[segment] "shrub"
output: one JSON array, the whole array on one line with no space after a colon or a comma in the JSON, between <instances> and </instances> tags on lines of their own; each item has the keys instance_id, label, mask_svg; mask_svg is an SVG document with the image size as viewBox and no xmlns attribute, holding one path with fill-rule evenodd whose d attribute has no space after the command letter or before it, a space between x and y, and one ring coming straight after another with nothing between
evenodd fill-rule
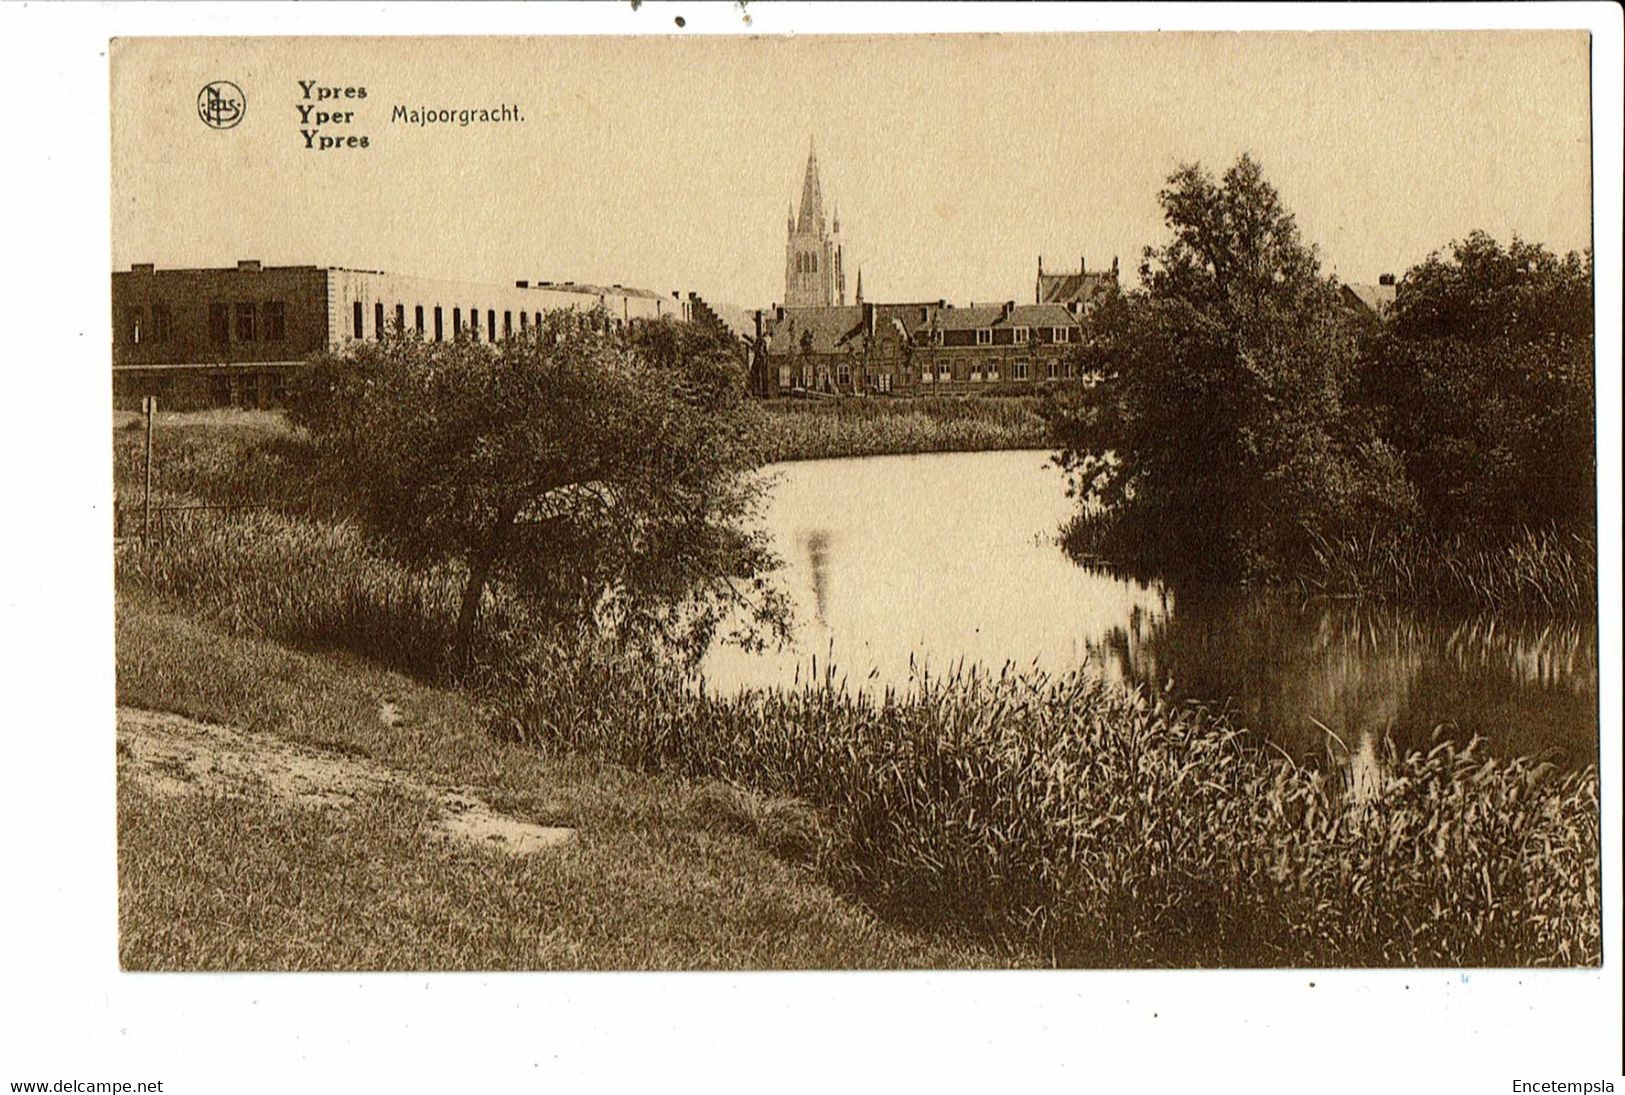
<instances>
[{"instance_id":1,"label":"shrub","mask_svg":"<svg viewBox=\"0 0 1625 1095\"><path fill-rule=\"evenodd\" d=\"M1195 164L1176 171L1160 195L1171 237L1166 246L1146 249L1141 290L1109 297L1092 313L1078 362L1099 381L1056 393L1044 410L1061 446L1059 459L1084 507L1083 526L1110 515L1093 538L1113 554L1172 573L1220 579L1288 577L1310 556L1310 530L1326 535L1403 522L1414 513L1415 499L1394 456L1343 399L1356 365L1357 333L1331 282L1319 275L1318 260L1256 164L1245 155L1217 181Z\"/></svg>"},{"instance_id":2,"label":"shrub","mask_svg":"<svg viewBox=\"0 0 1625 1095\"><path fill-rule=\"evenodd\" d=\"M455 564L465 579L454 631L455 661L468 662L479 609L488 588L505 583L557 622L590 620L635 640L674 646L696 656L731 611L765 633L782 628L782 600L764 578L776 565L765 534L752 523L761 494L740 378L730 349L697 327L661 322L613 333L604 315L556 311L518 336L487 344L463 337L441 344L401 330L380 341L359 343L315 363L293 400L292 421L309 431L317 471L391 555L414 567Z\"/></svg>"}]
</instances>

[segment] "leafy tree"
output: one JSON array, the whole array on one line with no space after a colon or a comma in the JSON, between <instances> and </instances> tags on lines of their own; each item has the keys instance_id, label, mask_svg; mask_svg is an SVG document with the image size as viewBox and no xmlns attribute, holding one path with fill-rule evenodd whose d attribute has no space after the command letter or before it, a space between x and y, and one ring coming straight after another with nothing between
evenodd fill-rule
<instances>
[{"instance_id":1,"label":"leafy tree","mask_svg":"<svg viewBox=\"0 0 1625 1095\"><path fill-rule=\"evenodd\" d=\"M466 576L456 630L455 663L466 666L481 601L492 588L511 586L553 621L588 621L635 640L657 639L696 655L732 610L745 609L747 641L784 625L783 602L765 576L777 564L754 520L760 495L737 361L706 332L667 321L609 333L602 316L556 311L528 331L494 344L463 338L440 344L400 331L379 342L358 342L319 361L293 403L292 419L309 430L325 472L387 549L416 565L457 564Z\"/></svg>"},{"instance_id":2,"label":"leafy tree","mask_svg":"<svg viewBox=\"0 0 1625 1095\"><path fill-rule=\"evenodd\" d=\"M1557 258L1543 247L1515 239L1506 248L1481 231L1451 245L1448 258L1436 253L1407 273L1397 290L1392 330L1372 346L1360 390L1383 434L1403 455L1408 474L1420 489L1430 524L1449 532L1548 526L1581 533L1595 525L1595 479L1593 324L1593 261L1589 252Z\"/></svg>"},{"instance_id":3,"label":"leafy tree","mask_svg":"<svg viewBox=\"0 0 1625 1095\"><path fill-rule=\"evenodd\" d=\"M1228 577L1287 572L1308 555L1312 537L1403 518L1415 504L1393 453L1344 404L1357 359L1356 333L1332 283L1320 274L1316 253L1300 237L1295 221L1255 162L1245 154L1218 180L1195 164L1180 167L1159 195L1172 238L1163 246L1146 249L1140 272L1143 289L1113 296L1093 313L1078 362L1096 382L1052 396L1047 416L1062 446L1058 460L1070 473L1086 509L1079 525L1104 551L1168 569Z\"/></svg>"}]
</instances>

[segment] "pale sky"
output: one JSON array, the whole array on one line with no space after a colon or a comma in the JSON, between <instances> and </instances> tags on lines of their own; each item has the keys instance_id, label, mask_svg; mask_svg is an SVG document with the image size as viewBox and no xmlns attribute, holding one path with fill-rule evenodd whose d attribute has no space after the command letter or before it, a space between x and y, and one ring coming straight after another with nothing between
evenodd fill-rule
<instances>
[{"instance_id":1,"label":"pale sky","mask_svg":"<svg viewBox=\"0 0 1625 1095\"><path fill-rule=\"evenodd\" d=\"M1115 254L1131 272L1144 245L1165 239L1156 192L1181 160L1220 170L1250 150L1333 272L1353 282L1404 269L1476 227L1570 251L1590 243L1588 40L1584 32L1502 32L1098 34L840 38L123 39L112 49L113 264L218 265L254 257L271 264L341 265L471 280L574 279L688 291L749 308L782 300L786 207L798 200L809 140L816 140L826 203L840 205L851 290L860 266L869 300L1028 300L1039 254L1048 269L1106 266ZM369 148L306 151L300 129L301 79L367 88L352 124L327 132L368 136ZM419 128L389 122L393 106L474 107L518 103L523 123ZM249 102L241 124L220 132L204 126L194 110L199 88L214 79L234 80Z\"/></svg>"}]
</instances>

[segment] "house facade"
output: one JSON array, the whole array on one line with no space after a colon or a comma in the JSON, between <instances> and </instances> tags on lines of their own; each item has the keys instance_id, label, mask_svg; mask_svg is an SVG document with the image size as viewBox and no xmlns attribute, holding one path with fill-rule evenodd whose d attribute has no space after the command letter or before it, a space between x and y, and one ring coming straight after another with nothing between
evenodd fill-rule
<instances>
[{"instance_id":1,"label":"house facade","mask_svg":"<svg viewBox=\"0 0 1625 1095\"><path fill-rule=\"evenodd\" d=\"M933 302L887 304L867 302L845 307L811 308L778 307L763 319L762 351L765 356L766 394L880 395L1030 390L1037 382L1076 379L1073 350L1083 341L1085 313L1057 304L1018 305L1014 302L958 307L941 300Z\"/></svg>"},{"instance_id":2,"label":"house facade","mask_svg":"<svg viewBox=\"0 0 1625 1095\"><path fill-rule=\"evenodd\" d=\"M492 284L431 279L331 266L268 266L246 259L232 268L156 269L151 263L112 273L113 346L112 369L115 407L138 407L142 396L157 395L165 408L268 407L281 404L290 375L312 355L338 349L355 340L378 339L394 328L413 331L426 340L443 341L462 333L491 342L539 323L545 311L602 309L607 323L620 326L637 319L687 316L689 306L677 296L633 288L547 281Z\"/></svg>"}]
</instances>

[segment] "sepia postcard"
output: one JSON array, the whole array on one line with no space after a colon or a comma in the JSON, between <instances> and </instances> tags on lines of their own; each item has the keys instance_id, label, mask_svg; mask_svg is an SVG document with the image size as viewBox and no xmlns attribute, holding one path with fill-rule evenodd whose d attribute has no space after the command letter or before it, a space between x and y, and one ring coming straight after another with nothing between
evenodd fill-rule
<instances>
[{"instance_id":1,"label":"sepia postcard","mask_svg":"<svg viewBox=\"0 0 1625 1095\"><path fill-rule=\"evenodd\" d=\"M709 1017L746 1045L725 1086L772 1046L800 1045L810 1071L761 1083L851 1082L858 1061L903 1068L910 1037L942 1041L921 1077L1006 1075L968 1049L979 1021L1036 1056L1007 1075L1052 1083L1061 1060L1097 1059L1117 1084L1184 1044L1183 1076L1247 1075L1227 1029L1266 1045L1333 1023L1357 1056L1376 1033L1400 1048L1368 1072L1436 1075L1442 1057L1484 1089L1613 1091L1623 1062L1602 1001L1617 984L1617 603L1617 388L1619 251L1596 221L1619 140L1596 110L1597 8L1530 26L1112 26L1060 11L826 10L815 34L792 9L747 3L608 5L566 13L398 8L306 25L302 8L257 8L243 29L211 6L195 26L133 21L105 32L107 192L103 255L79 291L107 304L79 341L111 606L111 733L101 738L117 993L193 1010L253 992L339 1020L414 987L438 1008L587 1029L585 1044L612 1045L623 1006L633 1042ZM237 1065L188 1068L157 1049L83 1068L18 1056L78 1090L220 1090ZM411 1046L374 1076L275 1068L250 1084L441 1091L482 1034L454 1047ZM549 1053L508 1044L466 1078L541 1084ZM800 1042L767 1015L802 1014ZM367 1041L408 1031L371 1017ZM1090 1028L1073 1046L1047 1023ZM562 979L611 970L666 977Z\"/></svg>"}]
</instances>

